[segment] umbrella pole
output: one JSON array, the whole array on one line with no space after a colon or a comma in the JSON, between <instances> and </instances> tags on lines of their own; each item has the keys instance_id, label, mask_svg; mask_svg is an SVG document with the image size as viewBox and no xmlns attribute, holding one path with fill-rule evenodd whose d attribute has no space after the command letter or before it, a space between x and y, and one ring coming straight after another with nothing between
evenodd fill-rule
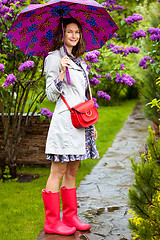
<instances>
[{"instance_id":1,"label":"umbrella pole","mask_svg":"<svg viewBox=\"0 0 160 240\"><path fill-rule=\"evenodd\" d=\"M63 17L61 17L60 20L62 28L63 40L64 44L64 48L65 54L67 52L65 42L64 30L63 23ZM66 71L67 83L70 84L71 82L69 72L68 67L66 67Z\"/></svg>"}]
</instances>

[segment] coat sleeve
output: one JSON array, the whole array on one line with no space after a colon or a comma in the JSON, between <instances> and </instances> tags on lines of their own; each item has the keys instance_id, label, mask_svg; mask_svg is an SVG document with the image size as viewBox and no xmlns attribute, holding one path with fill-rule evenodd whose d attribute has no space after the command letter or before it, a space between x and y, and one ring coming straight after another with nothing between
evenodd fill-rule
<instances>
[{"instance_id":1,"label":"coat sleeve","mask_svg":"<svg viewBox=\"0 0 160 240\"><path fill-rule=\"evenodd\" d=\"M62 93L62 85L59 89L56 85L56 84L55 80L57 79L60 72L60 64L57 60L57 58L55 58L53 54L51 54L47 56L45 60L44 69L46 80L46 92L47 96L50 101L55 102L58 98L61 93Z\"/></svg>"}]
</instances>

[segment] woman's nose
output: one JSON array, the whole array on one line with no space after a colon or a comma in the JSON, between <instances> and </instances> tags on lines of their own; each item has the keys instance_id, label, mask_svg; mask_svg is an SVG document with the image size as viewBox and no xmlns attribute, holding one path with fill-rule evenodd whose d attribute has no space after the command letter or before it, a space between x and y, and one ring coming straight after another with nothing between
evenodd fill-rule
<instances>
[{"instance_id":1,"label":"woman's nose","mask_svg":"<svg viewBox=\"0 0 160 240\"><path fill-rule=\"evenodd\" d=\"M76 37L76 33L73 32L72 35L73 39L74 38Z\"/></svg>"}]
</instances>

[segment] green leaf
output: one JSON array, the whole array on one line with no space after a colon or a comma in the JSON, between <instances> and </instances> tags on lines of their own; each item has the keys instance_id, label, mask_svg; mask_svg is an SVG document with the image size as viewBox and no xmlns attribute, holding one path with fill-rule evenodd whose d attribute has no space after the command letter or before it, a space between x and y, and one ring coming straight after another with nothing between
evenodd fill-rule
<instances>
[{"instance_id":1,"label":"green leaf","mask_svg":"<svg viewBox=\"0 0 160 240\"><path fill-rule=\"evenodd\" d=\"M40 121L44 121L46 117L45 115L40 115Z\"/></svg>"},{"instance_id":2,"label":"green leaf","mask_svg":"<svg viewBox=\"0 0 160 240\"><path fill-rule=\"evenodd\" d=\"M157 74L160 72L160 68L156 68L156 70L155 70Z\"/></svg>"},{"instance_id":3,"label":"green leaf","mask_svg":"<svg viewBox=\"0 0 160 240\"><path fill-rule=\"evenodd\" d=\"M41 106L38 102L36 105L38 110L41 110Z\"/></svg>"}]
</instances>

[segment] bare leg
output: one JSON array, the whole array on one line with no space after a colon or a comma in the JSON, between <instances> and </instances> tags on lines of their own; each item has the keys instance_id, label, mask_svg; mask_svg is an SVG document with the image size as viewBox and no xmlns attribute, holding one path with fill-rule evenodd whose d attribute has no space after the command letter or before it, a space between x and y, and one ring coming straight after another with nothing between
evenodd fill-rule
<instances>
[{"instance_id":1,"label":"bare leg","mask_svg":"<svg viewBox=\"0 0 160 240\"><path fill-rule=\"evenodd\" d=\"M62 178L66 171L67 168L67 164L69 163L56 162L58 163L52 162L50 174L46 185L46 190L50 191L54 193L59 191L60 182Z\"/></svg>"},{"instance_id":2,"label":"bare leg","mask_svg":"<svg viewBox=\"0 0 160 240\"><path fill-rule=\"evenodd\" d=\"M66 171L63 177L62 186L64 186L69 189L71 188L75 188L75 178L79 167L80 161L76 161L78 160L72 162L68 162L67 166Z\"/></svg>"}]
</instances>

